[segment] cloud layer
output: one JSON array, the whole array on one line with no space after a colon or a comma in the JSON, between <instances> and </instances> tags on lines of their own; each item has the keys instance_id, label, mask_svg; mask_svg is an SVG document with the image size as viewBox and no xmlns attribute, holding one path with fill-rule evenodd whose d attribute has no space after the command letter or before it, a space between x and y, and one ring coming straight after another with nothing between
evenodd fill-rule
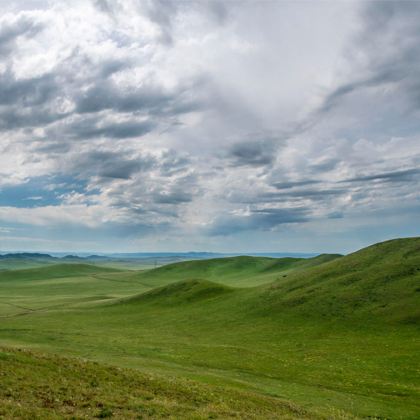
<instances>
[{"instance_id":1,"label":"cloud layer","mask_svg":"<svg viewBox=\"0 0 420 420\"><path fill-rule=\"evenodd\" d=\"M0 249L180 250L199 249L226 251L347 251L388 237L420 234L420 103L418 71L420 67L420 4L410 1L344 2L244 2L198 1L184 2L136 0L55 2L38 0L0 5Z\"/></svg>"}]
</instances>

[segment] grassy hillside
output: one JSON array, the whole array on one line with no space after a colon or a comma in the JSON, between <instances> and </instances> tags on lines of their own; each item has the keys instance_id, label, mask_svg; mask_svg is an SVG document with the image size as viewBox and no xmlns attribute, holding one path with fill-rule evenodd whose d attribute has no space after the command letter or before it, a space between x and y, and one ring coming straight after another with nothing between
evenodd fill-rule
<instances>
[{"instance_id":1,"label":"grassy hillside","mask_svg":"<svg viewBox=\"0 0 420 420\"><path fill-rule=\"evenodd\" d=\"M110 302L113 305L132 303L138 303L155 302L159 304L165 304L178 305L190 302L193 303L201 301L205 301L209 299L214 298L228 294L234 291L234 289L230 287L204 280L198 279L200 280L189 280L177 282L166 286L155 288L150 291L115 302Z\"/></svg>"},{"instance_id":2,"label":"grassy hillside","mask_svg":"<svg viewBox=\"0 0 420 420\"><path fill-rule=\"evenodd\" d=\"M365 322L375 319L382 321L409 323L416 325L420 325L420 238L394 240L377 244L344 257L299 273L294 273L285 281L278 281L270 286L265 295L270 310L299 312L307 316L350 319L356 319Z\"/></svg>"},{"instance_id":3,"label":"grassy hillside","mask_svg":"<svg viewBox=\"0 0 420 420\"><path fill-rule=\"evenodd\" d=\"M205 260L180 262L163 266L153 270L143 272L132 276L141 280L142 282L149 285L160 286L174 282L174 281L201 278L210 280L237 287L252 287L261 284L269 283L275 280L280 276L285 276L291 272L301 270L333 260L341 256L337 254L323 255L309 259L288 257L284 258L274 258L245 256L221 258Z\"/></svg>"},{"instance_id":4,"label":"grassy hillside","mask_svg":"<svg viewBox=\"0 0 420 420\"><path fill-rule=\"evenodd\" d=\"M310 418L307 412L289 403L270 397L265 397L258 394L205 385L190 381L142 374L137 371L104 366L74 358L65 358L25 351L0 348L0 371L2 387L0 387L0 418L36 419L89 418L116 418L125 419L158 418L181 419L237 418L246 419L263 418L301 419Z\"/></svg>"},{"instance_id":5,"label":"grassy hillside","mask_svg":"<svg viewBox=\"0 0 420 420\"><path fill-rule=\"evenodd\" d=\"M117 269L111 268L99 267L87 264L52 264L54 265L45 266L38 268L34 268L18 270L13 270L0 272L0 281L17 281L22 280L26 281L37 280L45 280L54 278L73 277L87 275L94 273L102 273L117 272Z\"/></svg>"},{"instance_id":6,"label":"grassy hillside","mask_svg":"<svg viewBox=\"0 0 420 420\"><path fill-rule=\"evenodd\" d=\"M0 298L7 296L7 302L20 301L23 292L27 303L36 306L45 301L45 293L51 289L50 302L69 300L67 305L50 306L43 310L12 314L0 320L0 342L6 345L38 348L48 352L77 356L140 370L153 375L167 375L191 379L219 387L244 391L291 401L312 416L417 419L420 415L420 336L418 316L419 296L419 260L420 238L385 242L344 257L322 256L308 260L237 258L180 263L141 273L123 272L96 273L80 276L42 280L0 282Z\"/></svg>"}]
</instances>

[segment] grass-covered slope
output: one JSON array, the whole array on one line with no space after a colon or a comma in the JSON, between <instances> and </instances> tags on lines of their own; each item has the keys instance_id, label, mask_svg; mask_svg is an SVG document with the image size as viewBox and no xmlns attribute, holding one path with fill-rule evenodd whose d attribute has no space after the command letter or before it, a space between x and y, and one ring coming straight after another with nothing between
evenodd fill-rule
<instances>
[{"instance_id":1,"label":"grass-covered slope","mask_svg":"<svg viewBox=\"0 0 420 420\"><path fill-rule=\"evenodd\" d=\"M140 279L145 283L155 286L160 286L171 283L175 281L201 278L237 287L249 287L272 282L279 276L284 276L291 272L318 265L323 263L340 257L340 255L334 254L326 254L316 257L307 259L286 257L287 258L276 258L244 256L220 258L194 261L188 261L170 264L132 276Z\"/></svg>"},{"instance_id":2,"label":"grass-covered slope","mask_svg":"<svg viewBox=\"0 0 420 420\"><path fill-rule=\"evenodd\" d=\"M269 314L296 314L307 317L335 319L361 319L365 321L395 321L417 324L420 320L420 238L409 238L389 241L377 244L344 257L336 255L321 255L312 259L240 257L176 263L140 274L143 283L145 280L156 281L157 286L163 283L168 285L153 290L140 298L133 299L140 302L155 298L159 300L164 297L174 303L178 300L180 304L193 298L192 290L200 288L202 294L212 294L213 289L226 292L235 290L221 285L225 284L243 285L243 281L235 279L249 276L247 284L254 282L258 285L261 278L266 279L265 273L275 273L274 281L270 284L252 288L251 293L239 292L254 313Z\"/></svg>"},{"instance_id":3,"label":"grass-covered slope","mask_svg":"<svg viewBox=\"0 0 420 420\"><path fill-rule=\"evenodd\" d=\"M213 298L221 297L234 291L234 289L224 285L201 279L194 279L174 283L164 286L156 288L144 293L127 298L122 300L125 304L130 303L148 303L153 302L166 305L176 305L188 303L194 303L198 301L202 301ZM118 304L122 301L113 304Z\"/></svg>"},{"instance_id":4,"label":"grass-covered slope","mask_svg":"<svg viewBox=\"0 0 420 420\"><path fill-rule=\"evenodd\" d=\"M374 245L344 257L310 269L291 274L287 281L278 281L270 286L265 293L266 303L270 310L298 312L307 316L319 317L357 319L367 322L373 319L387 321L395 321L420 325L420 238L411 238L388 241Z\"/></svg>"},{"instance_id":5,"label":"grass-covered slope","mask_svg":"<svg viewBox=\"0 0 420 420\"><path fill-rule=\"evenodd\" d=\"M291 403L249 392L242 392L229 389L206 385L195 382L153 375L146 375L137 371L112 367L73 358L66 358L7 348L0 348L0 419L44 419L109 418L128 419L157 418L180 419L238 418L245 419L266 418L277 419L301 419L310 418L306 411L298 408Z\"/></svg>"},{"instance_id":6,"label":"grass-covered slope","mask_svg":"<svg viewBox=\"0 0 420 420\"><path fill-rule=\"evenodd\" d=\"M0 273L0 282L5 281L16 281L23 280L27 281L38 280L45 280L54 278L71 277L84 276L96 273L111 273L119 271L119 270L112 268L102 267L86 264L53 264L46 266L26 269L2 271Z\"/></svg>"}]
</instances>

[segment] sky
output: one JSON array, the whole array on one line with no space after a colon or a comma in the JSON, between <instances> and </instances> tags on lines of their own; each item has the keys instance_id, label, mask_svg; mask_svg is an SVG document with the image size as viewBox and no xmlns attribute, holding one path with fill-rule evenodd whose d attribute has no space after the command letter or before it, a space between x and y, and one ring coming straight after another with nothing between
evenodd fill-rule
<instances>
[{"instance_id":1,"label":"sky","mask_svg":"<svg viewBox=\"0 0 420 420\"><path fill-rule=\"evenodd\" d=\"M0 1L0 250L128 252L154 251L283 252L348 252L385 239L420 235L420 1L262 1L76 0L68 2L50 0Z\"/></svg>"}]
</instances>

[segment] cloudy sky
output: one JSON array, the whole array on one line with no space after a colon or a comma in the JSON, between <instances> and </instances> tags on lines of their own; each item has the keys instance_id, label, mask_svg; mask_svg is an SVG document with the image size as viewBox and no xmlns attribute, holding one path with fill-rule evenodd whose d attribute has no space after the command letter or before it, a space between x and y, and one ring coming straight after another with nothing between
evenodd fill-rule
<instances>
[{"instance_id":1,"label":"cloudy sky","mask_svg":"<svg viewBox=\"0 0 420 420\"><path fill-rule=\"evenodd\" d=\"M0 1L0 250L104 251L241 251L348 252L374 242L400 236L420 236L420 2L412 1L262 1L76 0L69 2L48 0Z\"/></svg>"}]
</instances>

